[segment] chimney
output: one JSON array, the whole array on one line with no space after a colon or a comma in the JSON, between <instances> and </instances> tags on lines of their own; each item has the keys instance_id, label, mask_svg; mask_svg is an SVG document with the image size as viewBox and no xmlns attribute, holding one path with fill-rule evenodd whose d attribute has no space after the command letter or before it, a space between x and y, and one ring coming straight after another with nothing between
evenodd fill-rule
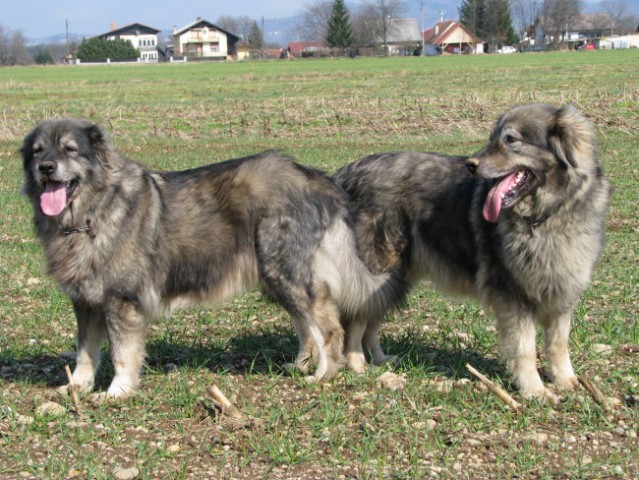
<instances>
[{"instance_id":1,"label":"chimney","mask_svg":"<svg viewBox=\"0 0 639 480\"><path fill-rule=\"evenodd\" d=\"M115 22L111 22L110 25L111 31L113 31L117 30L117 24Z\"/></svg>"}]
</instances>

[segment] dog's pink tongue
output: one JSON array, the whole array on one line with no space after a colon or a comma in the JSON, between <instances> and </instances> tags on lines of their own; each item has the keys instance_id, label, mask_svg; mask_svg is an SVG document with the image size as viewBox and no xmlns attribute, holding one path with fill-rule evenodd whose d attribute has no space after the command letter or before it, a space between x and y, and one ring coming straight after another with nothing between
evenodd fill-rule
<instances>
[{"instance_id":1,"label":"dog's pink tongue","mask_svg":"<svg viewBox=\"0 0 639 480\"><path fill-rule=\"evenodd\" d=\"M41 196L41 208L44 213L49 216L55 216L60 214L64 210L67 201L66 194L66 187L64 183L58 182L47 182L45 189Z\"/></svg>"},{"instance_id":2,"label":"dog's pink tongue","mask_svg":"<svg viewBox=\"0 0 639 480\"><path fill-rule=\"evenodd\" d=\"M502 208L502 198L511 188L516 179L516 173L514 173L497 182L489 191L484 204L482 213L485 220L492 223L496 223Z\"/></svg>"}]
</instances>

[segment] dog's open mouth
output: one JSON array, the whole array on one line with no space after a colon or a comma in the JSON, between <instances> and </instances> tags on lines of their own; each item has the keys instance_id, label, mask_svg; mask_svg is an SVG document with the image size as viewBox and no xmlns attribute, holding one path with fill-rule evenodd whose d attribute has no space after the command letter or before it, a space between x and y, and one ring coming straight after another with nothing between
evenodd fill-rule
<instances>
[{"instance_id":1,"label":"dog's open mouth","mask_svg":"<svg viewBox=\"0 0 639 480\"><path fill-rule=\"evenodd\" d=\"M79 182L75 179L68 182L45 181L44 185L45 189L40 198L41 209L45 215L52 216L58 216L72 199Z\"/></svg>"},{"instance_id":2,"label":"dog's open mouth","mask_svg":"<svg viewBox=\"0 0 639 480\"><path fill-rule=\"evenodd\" d=\"M498 179L488 193L483 208L483 216L486 221L493 223L497 222L499 216L502 208L507 208L513 205L529 191L535 184L535 177L531 171L525 168L523 168Z\"/></svg>"}]
</instances>

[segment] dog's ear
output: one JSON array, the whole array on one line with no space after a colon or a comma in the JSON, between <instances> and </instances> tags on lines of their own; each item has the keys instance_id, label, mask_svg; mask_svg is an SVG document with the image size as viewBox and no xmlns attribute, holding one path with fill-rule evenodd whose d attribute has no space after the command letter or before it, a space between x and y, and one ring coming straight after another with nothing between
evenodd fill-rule
<instances>
[{"instance_id":1,"label":"dog's ear","mask_svg":"<svg viewBox=\"0 0 639 480\"><path fill-rule=\"evenodd\" d=\"M554 122L551 125L548 134L548 142L550 147L558 158L568 167L578 168L579 163L579 158L585 155L591 157L594 153L595 136L591 126L587 119L572 106L567 106L556 111Z\"/></svg>"},{"instance_id":2,"label":"dog's ear","mask_svg":"<svg viewBox=\"0 0 639 480\"><path fill-rule=\"evenodd\" d=\"M104 149L108 141L106 134L95 124L90 123L86 125L85 130L86 135L90 142L92 147L95 148Z\"/></svg>"}]
</instances>

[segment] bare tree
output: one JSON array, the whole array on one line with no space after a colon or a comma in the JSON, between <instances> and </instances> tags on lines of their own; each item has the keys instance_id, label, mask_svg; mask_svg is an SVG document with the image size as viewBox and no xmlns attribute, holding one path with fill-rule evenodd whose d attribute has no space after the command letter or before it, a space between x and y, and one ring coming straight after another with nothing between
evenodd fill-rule
<instances>
[{"instance_id":1,"label":"bare tree","mask_svg":"<svg viewBox=\"0 0 639 480\"><path fill-rule=\"evenodd\" d=\"M26 44L26 39L21 31L15 31L13 32L6 30L0 24L0 66L15 65L28 65L32 60L28 52Z\"/></svg>"},{"instance_id":2,"label":"bare tree","mask_svg":"<svg viewBox=\"0 0 639 480\"><path fill-rule=\"evenodd\" d=\"M360 43L374 43L381 39L384 47L384 55L388 56L388 39L391 28L392 21L397 18L403 13L405 6L401 0L365 0L354 18L353 25Z\"/></svg>"},{"instance_id":3,"label":"bare tree","mask_svg":"<svg viewBox=\"0 0 639 480\"><path fill-rule=\"evenodd\" d=\"M254 20L247 16L234 17L232 16L220 16L217 21L217 25L221 28L240 37L243 41L247 41L252 26L254 22Z\"/></svg>"},{"instance_id":4,"label":"bare tree","mask_svg":"<svg viewBox=\"0 0 639 480\"><path fill-rule=\"evenodd\" d=\"M328 23L331 15L333 2L332 0L315 0L304 7L301 16L301 23L295 26L292 33L296 39L308 41L323 41L326 36L328 28Z\"/></svg>"},{"instance_id":5,"label":"bare tree","mask_svg":"<svg viewBox=\"0 0 639 480\"><path fill-rule=\"evenodd\" d=\"M601 7L611 20L613 32L618 34L630 32L635 30L639 21L639 17L629 12L627 3L623 0L607 0L601 3Z\"/></svg>"},{"instance_id":6,"label":"bare tree","mask_svg":"<svg viewBox=\"0 0 639 480\"><path fill-rule=\"evenodd\" d=\"M581 0L544 0L542 7L542 15L544 20L544 24L547 34L550 35L552 42L556 44L565 42L566 33L570 30L570 26L578 20L581 14Z\"/></svg>"},{"instance_id":7,"label":"bare tree","mask_svg":"<svg viewBox=\"0 0 639 480\"><path fill-rule=\"evenodd\" d=\"M542 10L542 0L511 0L511 10L514 27L521 39L523 38L527 29L533 25L536 19L540 17Z\"/></svg>"}]
</instances>

